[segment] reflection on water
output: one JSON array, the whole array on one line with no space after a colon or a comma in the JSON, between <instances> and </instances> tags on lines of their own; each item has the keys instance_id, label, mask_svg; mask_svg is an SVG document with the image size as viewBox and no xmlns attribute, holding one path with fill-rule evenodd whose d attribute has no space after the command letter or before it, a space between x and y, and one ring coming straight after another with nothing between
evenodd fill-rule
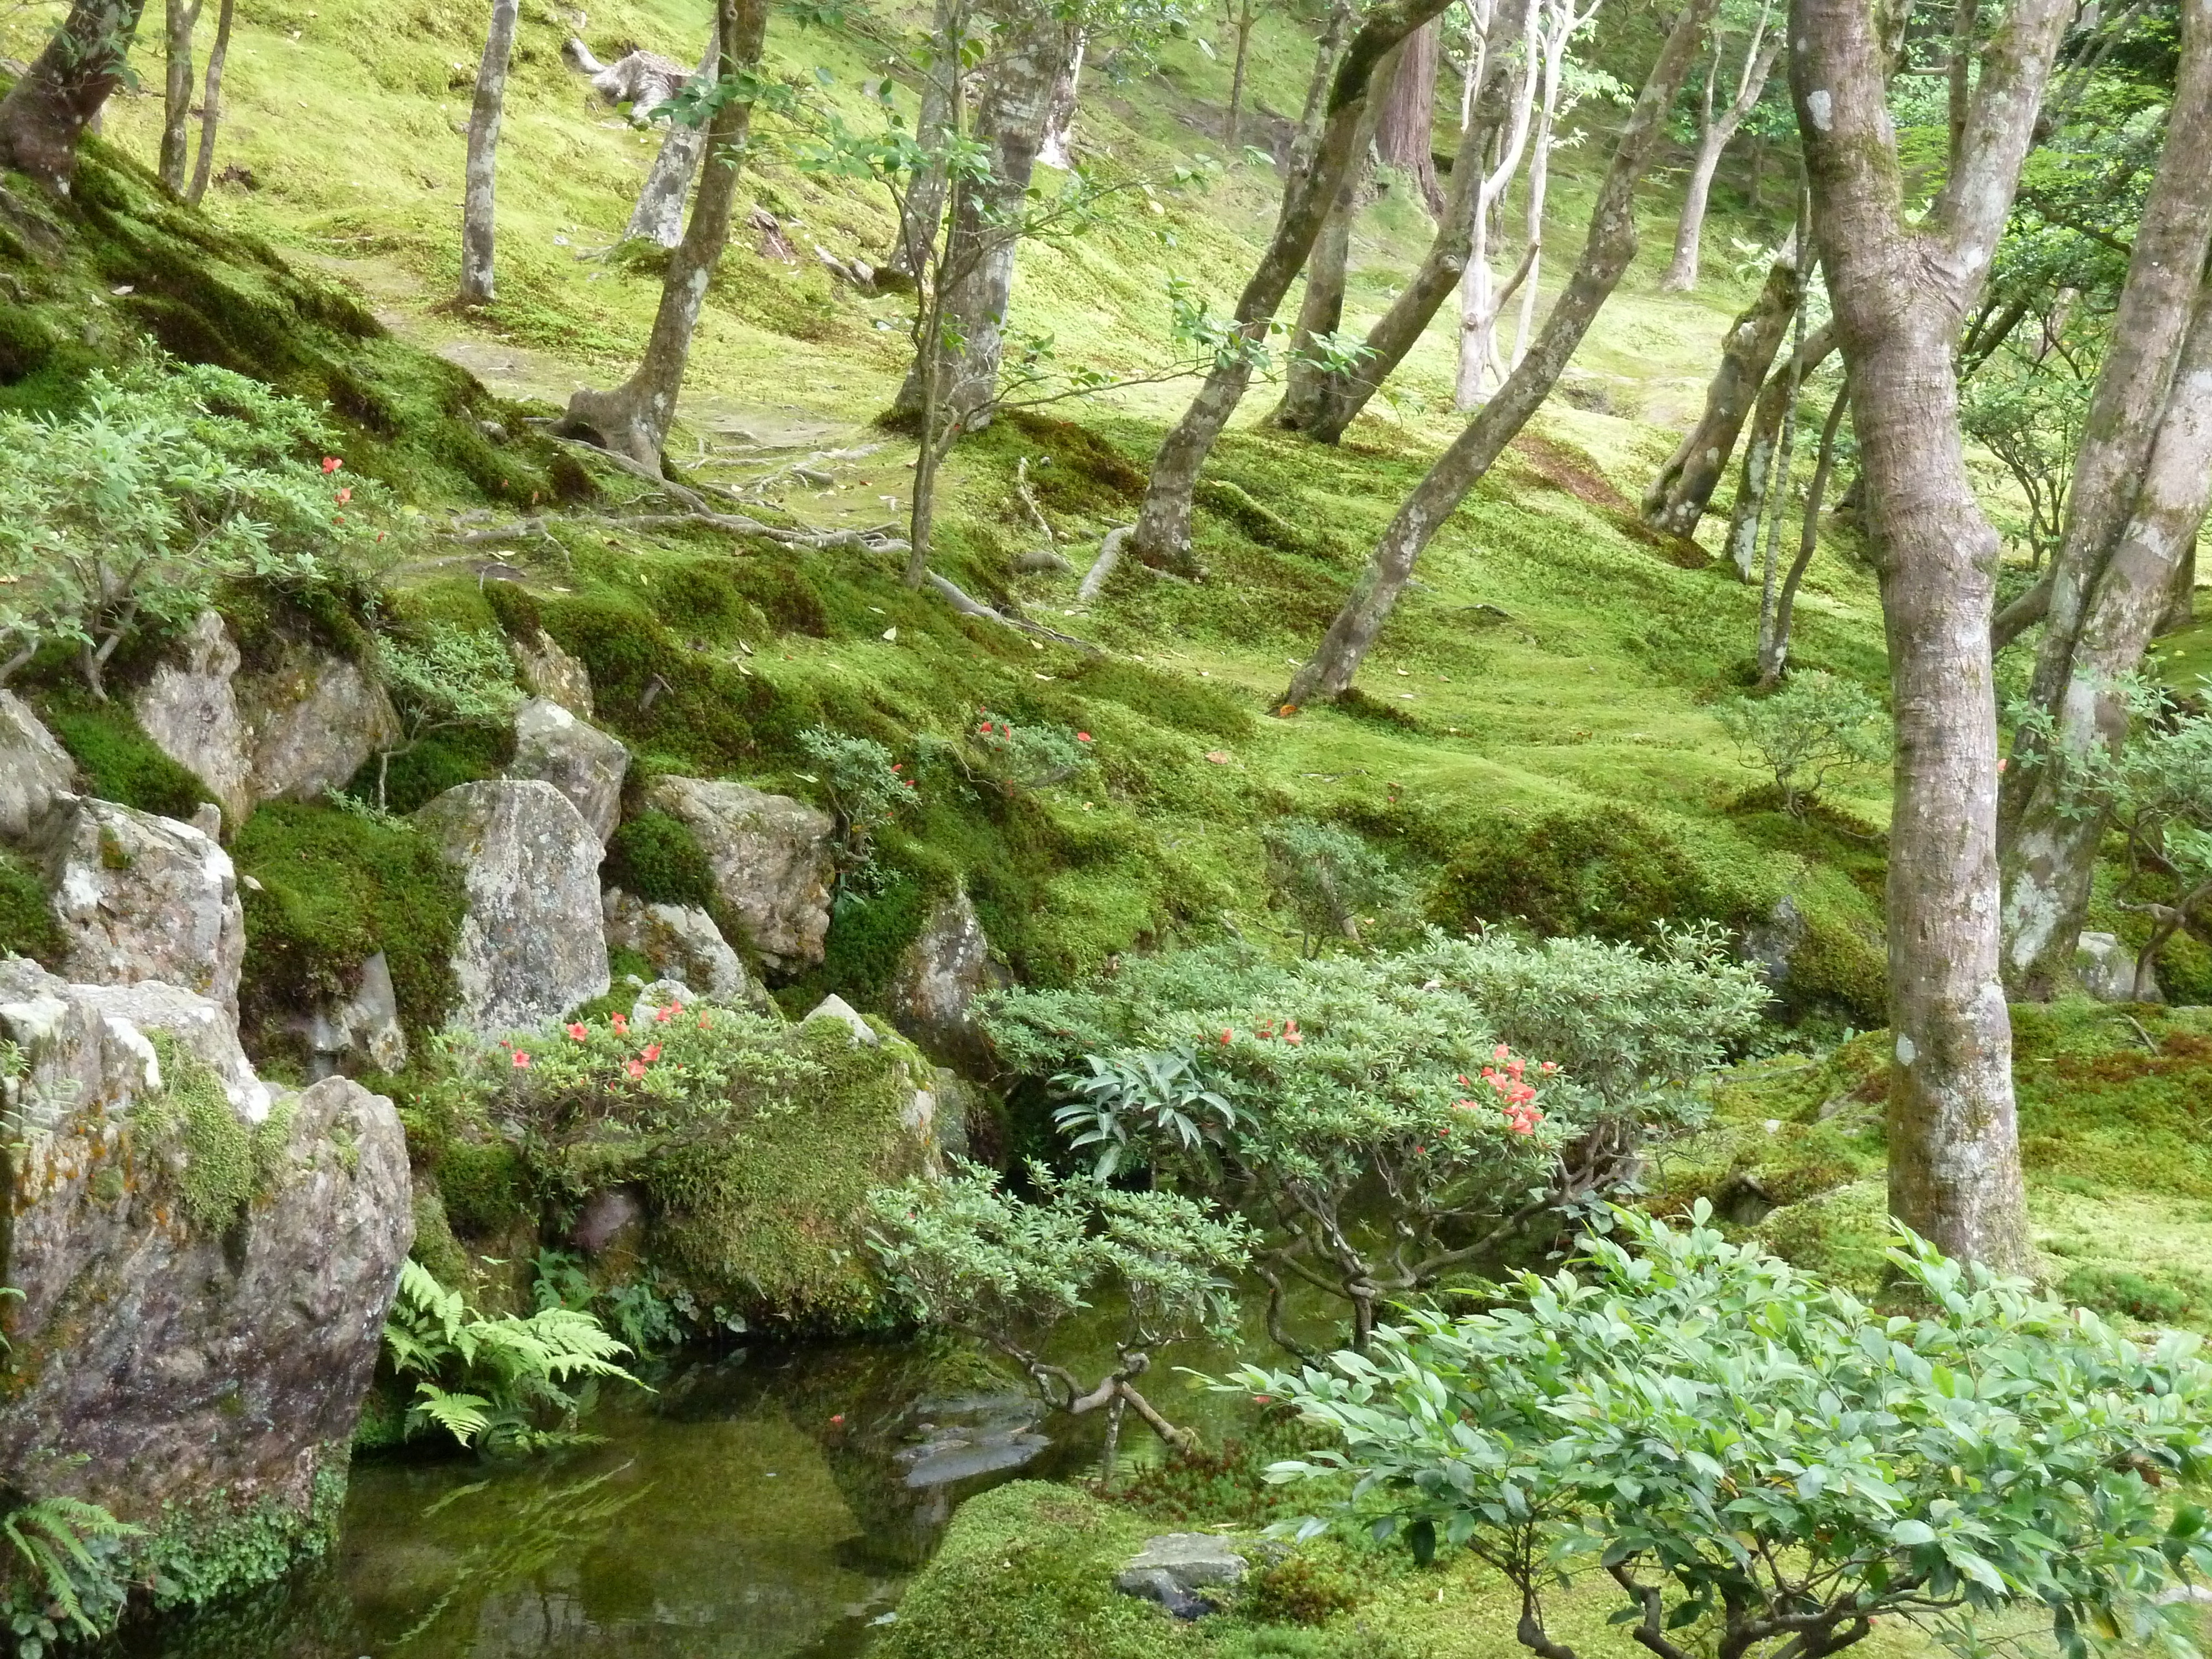
<instances>
[{"instance_id":1,"label":"reflection on water","mask_svg":"<svg viewBox=\"0 0 2212 1659\"><path fill-rule=\"evenodd\" d=\"M860 1652L913 1569L927 1559L957 1500L1018 1474L1055 1473L1064 1454L1033 1430L1033 1414L1001 1395L933 1399L931 1368L911 1349L854 1346L762 1351L690 1364L660 1380L659 1394L607 1399L590 1423L605 1443L501 1469L466 1460L359 1465L332 1559L258 1597L131 1637L117 1651L142 1659L837 1659Z\"/></svg>"}]
</instances>

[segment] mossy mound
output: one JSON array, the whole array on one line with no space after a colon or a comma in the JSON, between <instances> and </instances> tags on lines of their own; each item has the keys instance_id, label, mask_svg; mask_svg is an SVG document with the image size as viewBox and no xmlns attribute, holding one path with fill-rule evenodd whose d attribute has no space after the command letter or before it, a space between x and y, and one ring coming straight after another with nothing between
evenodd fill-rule
<instances>
[{"instance_id":1,"label":"mossy mound","mask_svg":"<svg viewBox=\"0 0 2212 1659\"><path fill-rule=\"evenodd\" d=\"M713 871L690 827L668 813L647 811L624 821L609 839L602 873L608 884L623 889L645 902L707 908L715 902Z\"/></svg>"},{"instance_id":2,"label":"mossy mound","mask_svg":"<svg viewBox=\"0 0 2212 1659\"><path fill-rule=\"evenodd\" d=\"M34 707L44 722L76 762L88 793L143 811L179 820L191 818L201 804L214 798L198 778L161 750L141 727L126 703L117 696L101 703L75 690L56 690L34 696Z\"/></svg>"},{"instance_id":3,"label":"mossy mound","mask_svg":"<svg viewBox=\"0 0 2212 1659\"><path fill-rule=\"evenodd\" d=\"M40 875L28 860L14 853L0 848L0 955L27 956L52 969L57 964L64 949L64 941Z\"/></svg>"}]
</instances>

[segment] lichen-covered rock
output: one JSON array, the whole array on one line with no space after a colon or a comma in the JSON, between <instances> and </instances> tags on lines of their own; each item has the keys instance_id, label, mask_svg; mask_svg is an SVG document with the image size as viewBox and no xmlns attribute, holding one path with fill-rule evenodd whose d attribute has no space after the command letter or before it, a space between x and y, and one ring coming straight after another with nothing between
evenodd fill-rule
<instances>
[{"instance_id":1,"label":"lichen-covered rock","mask_svg":"<svg viewBox=\"0 0 2212 1659\"><path fill-rule=\"evenodd\" d=\"M938 1054L961 1060L981 1059L983 1042L969 1012L975 996L999 981L989 956L989 942L964 889L957 889L934 904L919 934L903 954L886 988L885 1007L901 1030Z\"/></svg>"},{"instance_id":2,"label":"lichen-covered rock","mask_svg":"<svg viewBox=\"0 0 2212 1659\"><path fill-rule=\"evenodd\" d=\"M160 662L133 699L133 712L148 737L171 758L197 776L222 806L226 821L237 825L251 810L249 738L237 703L234 681L241 664L240 654L221 614L211 609L201 611L186 629L174 653Z\"/></svg>"},{"instance_id":3,"label":"lichen-covered rock","mask_svg":"<svg viewBox=\"0 0 2212 1659\"><path fill-rule=\"evenodd\" d=\"M515 749L508 775L550 783L571 802L603 845L618 821L622 787L631 758L626 746L585 722L556 701L534 696L520 705L514 720Z\"/></svg>"},{"instance_id":4,"label":"lichen-covered rock","mask_svg":"<svg viewBox=\"0 0 2212 1659\"><path fill-rule=\"evenodd\" d=\"M71 979L107 986L155 979L210 997L235 1018L245 943L243 912L231 859L210 836L193 826L89 797L61 797L33 848L44 863L56 918L67 945L60 971Z\"/></svg>"},{"instance_id":5,"label":"lichen-covered rock","mask_svg":"<svg viewBox=\"0 0 2212 1659\"><path fill-rule=\"evenodd\" d=\"M655 781L647 794L648 805L679 819L690 829L713 873L717 896L743 930L747 941L769 968L786 971L821 962L830 921L833 822L826 814L791 798L769 793L734 782L667 776Z\"/></svg>"},{"instance_id":6,"label":"lichen-covered rock","mask_svg":"<svg viewBox=\"0 0 2212 1659\"><path fill-rule=\"evenodd\" d=\"M379 951L363 961L353 995L318 1004L309 1012L276 1023L276 1028L292 1032L306 1049L310 1077L317 1080L336 1073L369 1071L389 1073L399 1072L407 1063L409 1049L386 952Z\"/></svg>"},{"instance_id":7,"label":"lichen-covered rock","mask_svg":"<svg viewBox=\"0 0 2212 1659\"><path fill-rule=\"evenodd\" d=\"M608 888L603 896L603 915L609 948L632 951L644 957L657 975L680 981L714 1000L732 1003L764 1000L739 959L706 911L693 907L648 902L620 888Z\"/></svg>"},{"instance_id":8,"label":"lichen-covered rock","mask_svg":"<svg viewBox=\"0 0 2212 1659\"><path fill-rule=\"evenodd\" d=\"M0 690L0 842L21 842L38 829L58 798L74 790L75 767L66 751L22 702L9 692Z\"/></svg>"},{"instance_id":9,"label":"lichen-covered rock","mask_svg":"<svg viewBox=\"0 0 2212 1659\"><path fill-rule=\"evenodd\" d=\"M242 1586L282 1571L290 1547L334 1522L353 1425L376 1362L380 1331L413 1229L404 1137L391 1103L339 1078L274 1101L239 1055L228 1016L212 1002L167 986L93 987L74 984L19 959L0 962L0 1036L21 1046L27 1067L0 1087L17 1127L9 1279L22 1293L0 1313L10 1346L10 1385L0 1397L0 1477L13 1492L84 1498L150 1529L133 1547L194 1594ZM252 1536L258 1549L225 1547Z\"/></svg>"},{"instance_id":10,"label":"lichen-covered rock","mask_svg":"<svg viewBox=\"0 0 2212 1659\"><path fill-rule=\"evenodd\" d=\"M1236 1585L1245 1576L1249 1562L1233 1540L1206 1534L1181 1533L1153 1536L1117 1576L1115 1586L1123 1593L1153 1600L1179 1618L1194 1619L1215 1610L1212 1600L1199 1592Z\"/></svg>"},{"instance_id":11,"label":"lichen-covered rock","mask_svg":"<svg viewBox=\"0 0 2212 1659\"><path fill-rule=\"evenodd\" d=\"M605 993L611 981L597 877L602 846L574 805L551 785L530 779L464 783L422 806L415 821L436 841L442 854L464 873L468 907L452 962L458 995L453 1023L483 1035L532 1026Z\"/></svg>"},{"instance_id":12,"label":"lichen-covered rock","mask_svg":"<svg viewBox=\"0 0 2212 1659\"><path fill-rule=\"evenodd\" d=\"M519 679L533 696L561 704L581 720L594 719L593 693L587 668L540 629L530 641L514 642Z\"/></svg>"},{"instance_id":13,"label":"lichen-covered rock","mask_svg":"<svg viewBox=\"0 0 2212 1659\"><path fill-rule=\"evenodd\" d=\"M2144 996L2138 1000L2136 991L2137 956L2112 933L2085 931L2078 938L2074 968L2086 994L2105 1003L2160 1002L2164 1000L2154 974L2148 976Z\"/></svg>"}]
</instances>

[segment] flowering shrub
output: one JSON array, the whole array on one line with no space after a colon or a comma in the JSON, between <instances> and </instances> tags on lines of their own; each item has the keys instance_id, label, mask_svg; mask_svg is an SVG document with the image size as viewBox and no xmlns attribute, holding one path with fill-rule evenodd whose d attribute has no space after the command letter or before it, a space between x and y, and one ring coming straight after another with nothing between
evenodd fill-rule
<instances>
[{"instance_id":1,"label":"flowering shrub","mask_svg":"<svg viewBox=\"0 0 2212 1659\"><path fill-rule=\"evenodd\" d=\"M980 707L968 746L981 753L981 769L1009 789L1039 790L1068 781L1095 764L1095 740L1089 732L1049 723L1015 724L987 707Z\"/></svg>"}]
</instances>

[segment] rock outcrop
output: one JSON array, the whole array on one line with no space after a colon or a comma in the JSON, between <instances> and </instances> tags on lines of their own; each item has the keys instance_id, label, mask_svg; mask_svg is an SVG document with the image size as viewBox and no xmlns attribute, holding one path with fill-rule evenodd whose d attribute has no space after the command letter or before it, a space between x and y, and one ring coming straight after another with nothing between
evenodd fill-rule
<instances>
[{"instance_id":1,"label":"rock outcrop","mask_svg":"<svg viewBox=\"0 0 2212 1659\"><path fill-rule=\"evenodd\" d=\"M199 1563L234 1586L283 1570L285 1543L334 1523L353 1425L375 1364L382 1325L411 1236L410 1183L404 1135L392 1103L341 1078L273 1100L240 1054L228 1015L212 1001L168 986L84 987L16 959L0 962L0 1035L21 1047L25 1067L0 1086L17 1125L9 1279L22 1294L0 1311L11 1350L11 1384L0 1401L0 1476L13 1491L82 1497L148 1528L170 1571L190 1580Z\"/></svg>"},{"instance_id":2,"label":"rock outcrop","mask_svg":"<svg viewBox=\"0 0 2212 1659\"><path fill-rule=\"evenodd\" d=\"M171 758L197 776L222 807L225 819L235 826L251 811L249 740L233 686L242 658L221 614L210 609L201 612L184 633L176 653L160 662L132 700L133 713L148 737Z\"/></svg>"},{"instance_id":3,"label":"rock outcrop","mask_svg":"<svg viewBox=\"0 0 2212 1659\"><path fill-rule=\"evenodd\" d=\"M603 845L618 822L622 787L629 763L629 751L620 742L590 726L557 702L535 696L523 702L514 718L515 749L508 775L549 783L568 799Z\"/></svg>"},{"instance_id":4,"label":"rock outcrop","mask_svg":"<svg viewBox=\"0 0 2212 1659\"><path fill-rule=\"evenodd\" d=\"M191 825L90 797L59 796L32 849L41 860L66 949L60 969L68 978L106 986L155 979L212 999L234 1019L245 943L243 912L231 859L208 835Z\"/></svg>"},{"instance_id":5,"label":"rock outcrop","mask_svg":"<svg viewBox=\"0 0 2212 1659\"><path fill-rule=\"evenodd\" d=\"M310 1076L317 1080L334 1073L365 1071L398 1073L407 1062L409 1048L386 955L380 950L363 962L354 994L342 1000L321 1004L307 1014L289 1018L278 1024L298 1037L307 1052Z\"/></svg>"},{"instance_id":6,"label":"rock outcrop","mask_svg":"<svg viewBox=\"0 0 2212 1659\"><path fill-rule=\"evenodd\" d=\"M2136 955L2113 933L2086 931L2078 937L2074 969L2084 991L2094 999L2104 1003L2161 1002L2165 999L2153 973L2144 988L2146 994L2138 1000L2136 988L2138 965Z\"/></svg>"},{"instance_id":7,"label":"rock outcrop","mask_svg":"<svg viewBox=\"0 0 2212 1659\"><path fill-rule=\"evenodd\" d=\"M531 641L516 641L514 647L520 681L533 696L561 704L581 720L590 720L595 717L593 693L587 669L541 629Z\"/></svg>"},{"instance_id":8,"label":"rock outcrop","mask_svg":"<svg viewBox=\"0 0 2212 1659\"><path fill-rule=\"evenodd\" d=\"M20 842L39 829L57 799L74 790L75 769L71 758L25 703L10 693L0 690L0 842Z\"/></svg>"},{"instance_id":9,"label":"rock outcrop","mask_svg":"<svg viewBox=\"0 0 2212 1659\"><path fill-rule=\"evenodd\" d=\"M831 841L834 825L829 816L792 798L765 793L739 783L672 776L657 779L647 793L648 805L680 819L691 830L712 871L717 894L764 963L778 971L794 969L821 962L830 921L830 885L835 872Z\"/></svg>"},{"instance_id":10,"label":"rock outcrop","mask_svg":"<svg viewBox=\"0 0 2212 1659\"><path fill-rule=\"evenodd\" d=\"M919 934L903 954L886 988L885 1007L901 1030L933 1053L955 1060L976 1061L983 1057L983 1043L970 1012L975 996L1000 981L989 956L989 943L965 889L957 889L933 906Z\"/></svg>"},{"instance_id":11,"label":"rock outcrop","mask_svg":"<svg viewBox=\"0 0 2212 1659\"><path fill-rule=\"evenodd\" d=\"M1203 1533L1179 1533L1153 1536L1116 1577L1116 1587L1121 1592L1154 1601L1181 1619L1196 1618L1214 1610L1214 1602L1203 1592L1234 1586L1245 1577L1249 1561L1234 1540Z\"/></svg>"},{"instance_id":12,"label":"rock outcrop","mask_svg":"<svg viewBox=\"0 0 2212 1659\"><path fill-rule=\"evenodd\" d=\"M421 808L415 819L464 876L468 905L452 963L458 992L453 1022L484 1036L536 1025L607 991L611 982L598 878L601 843L573 805L552 786L532 779L466 783L447 791Z\"/></svg>"},{"instance_id":13,"label":"rock outcrop","mask_svg":"<svg viewBox=\"0 0 2212 1659\"><path fill-rule=\"evenodd\" d=\"M603 915L609 949L626 949L643 956L657 976L680 981L711 1000L729 1003L748 1002L760 996L737 952L728 945L708 913L696 908L647 902L620 888L609 888L603 896Z\"/></svg>"}]
</instances>

